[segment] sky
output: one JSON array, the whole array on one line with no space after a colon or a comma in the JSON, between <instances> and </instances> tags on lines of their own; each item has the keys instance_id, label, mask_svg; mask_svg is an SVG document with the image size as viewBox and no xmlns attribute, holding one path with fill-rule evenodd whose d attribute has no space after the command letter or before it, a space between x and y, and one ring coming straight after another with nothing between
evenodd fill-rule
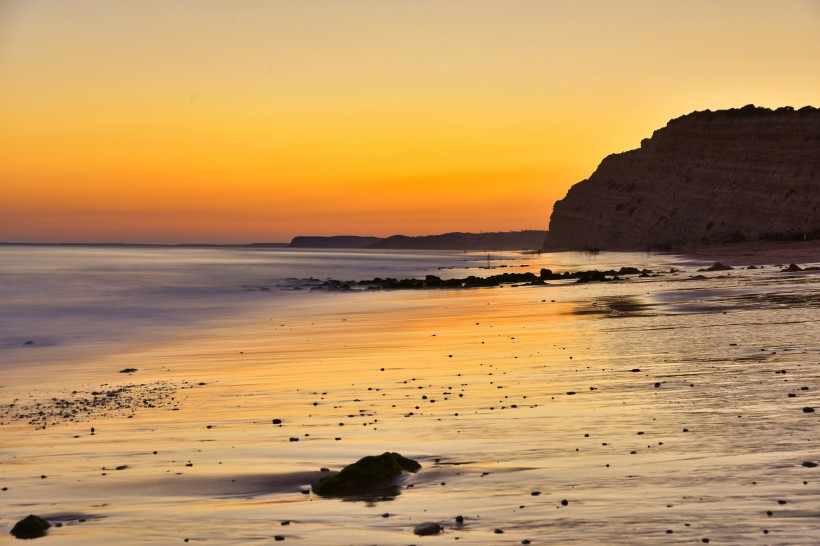
<instances>
[{"instance_id":1,"label":"sky","mask_svg":"<svg viewBox=\"0 0 820 546\"><path fill-rule=\"evenodd\" d=\"M739 107L752 103L765 107L820 105L820 0L555 0L71 0L0 0L0 241L33 242L233 243L289 241L294 235L420 235L459 231L500 231L547 228L552 206L574 184L590 176L604 156L633 148L672 118L697 110Z\"/></svg>"}]
</instances>

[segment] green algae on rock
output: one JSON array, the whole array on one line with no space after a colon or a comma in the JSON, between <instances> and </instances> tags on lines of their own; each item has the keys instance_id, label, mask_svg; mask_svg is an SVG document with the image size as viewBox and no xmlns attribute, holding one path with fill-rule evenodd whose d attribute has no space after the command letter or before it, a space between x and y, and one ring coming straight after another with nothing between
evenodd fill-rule
<instances>
[{"instance_id":1,"label":"green algae on rock","mask_svg":"<svg viewBox=\"0 0 820 546\"><path fill-rule=\"evenodd\" d=\"M38 538L46 535L48 529L51 525L48 521L36 515L30 514L30 515L17 522L10 532L14 536L19 539L29 539Z\"/></svg>"},{"instance_id":2,"label":"green algae on rock","mask_svg":"<svg viewBox=\"0 0 820 546\"><path fill-rule=\"evenodd\" d=\"M362 494L388 486L405 471L416 473L421 467L420 463L394 452L386 452L377 456L367 456L352 464L345 467L337 474L324 477L312 486L313 492L321 496L341 496Z\"/></svg>"}]
</instances>

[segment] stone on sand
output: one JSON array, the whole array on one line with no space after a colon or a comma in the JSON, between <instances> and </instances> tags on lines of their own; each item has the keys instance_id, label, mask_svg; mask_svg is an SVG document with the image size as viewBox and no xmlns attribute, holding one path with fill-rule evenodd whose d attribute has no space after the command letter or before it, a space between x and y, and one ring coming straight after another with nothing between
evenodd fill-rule
<instances>
[{"instance_id":1,"label":"stone on sand","mask_svg":"<svg viewBox=\"0 0 820 546\"><path fill-rule=\"evenodd\" d=\"M415 526L413 530L414 534L419 536L423 536L434 535L439 533L443 530L442 526L437 523L433 522L425 522Z\"/></svg>"},{"instance_id":2,"label":"stone on sand","mask_svg":"<svg viewBox=\"0 0 820 546\"><path fill-rule=\"evenodd\" d=\"M34 514L30 514L30 515L17 522L10 532L14 536L19 539L30 539L42 537L46 535L48 529L51 525L48 521Z\"/></svg>"},{"instance_id":3,"label":"stone on sand","mask_svg":"<svg viewBox=\"0 0 820 546\"><path fill-rule=\"evenodd\" d=\"M713 265L707 268L698 270L699 271L725 271L732 270L733 268L720 262L715 262Z\"/></svg>"},{"instance_id":4,"label":"stone on sand","mask_svg":"<svg viewBox=\"0 0 820 546\"><path fill-rule=\"evenodd\" d=\"M386 452L377 456L367 456L352 464L345 467L337 474L326 476L313 485L313 492L321 496L336 496L355 495L369 492L389 485L392 481L401 476L403 471L416 472L422 467L419 463L394 452Z\"/></svg>"}]
</instances>

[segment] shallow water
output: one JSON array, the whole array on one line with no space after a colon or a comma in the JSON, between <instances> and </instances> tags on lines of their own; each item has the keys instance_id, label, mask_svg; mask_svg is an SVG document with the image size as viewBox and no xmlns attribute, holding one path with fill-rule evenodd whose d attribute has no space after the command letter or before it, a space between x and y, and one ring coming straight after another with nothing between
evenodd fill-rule
<instances>
[{"instance_id":1,"label":"shallow water","mask_svg":"<svg viewBox=\"0 0 820 546\"><path fill-rule=\"evenodd\" d=\"M43 323L54 343L22 347L7 341L0 388L0 502L0 532L30 512L64 523L46 539L54 544L164 544L173 543L248 544L273 542L276 535L304 544L415 544L455 540L475 544L676 544L709 542L719 544L815 544L820 533L820 467L806 468L802 462L819 462L820 355L819 272L784 274L777 268L699 274L700 263L677 256L563 254L519 257L499 263L524 270L635 266L676 273L621 282L458 290L336 293L292 290L292 283L267 291L242 291L242 285L272 285L294 274L272 273L270 257L195 252L200 266L174 268L177 257L154 250L155 257L99 257L87 270L115 272L124 279L137 269L134 293L145 299L146 286L191 286L190 308L166 315L166 307L179 307L181 289L148 300L146 321L137 320L132 340L115 315L103 314L102 341L86 330L77 344L70 308ZM319 498L307 491L324 466L336 470L360 457L388 450L418 459L423 465L391 500L349 501ZM435 253L401 265L382 263L398 277L466 271L437 268L486 266L486 256ZM134 299L104 273L83 280L84 302L100 297L82 317L99 320L93 309ZM377 273L334 265L329 272L311 264L314 277L371 278ZM94 396L117 400L65 418L66 403ZM446 529L439 537L414 537L412 527L423 521L440 521ZM43 289L61 306L66 303L58 289L31 285L37 305L48 306ZM3 293L18 314L27 303L24 292ZM80 271L86 257L60 258ZM5 325L15 322L3 306ZM15 540L3 532L0 543Z\"/></svg>"}]
</instances>

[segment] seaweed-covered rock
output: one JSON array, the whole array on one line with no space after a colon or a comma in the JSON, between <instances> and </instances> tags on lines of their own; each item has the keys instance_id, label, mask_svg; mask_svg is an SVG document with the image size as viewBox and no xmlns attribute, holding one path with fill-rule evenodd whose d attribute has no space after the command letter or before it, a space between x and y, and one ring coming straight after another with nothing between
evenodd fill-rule
<instances>
[{"instance_id":1,"label":"seaweed-covered rock","mask_svg":"<svg viewBox=\"0 0 820 546\"><path fill-rule=\"evenodd\" d=\"M392 482L401 476L403 471L416 472L422 467L419 463L394 452L386 452L377 456L367 456L352 464L345 467L337 474L324 477L312 486L313 492L321 496L341 496L362 494L390 486Z\"/></svg>"},{"instance_id":2,"label":"seaweed-covered rock","mask_svg":"<svg viewBox=\"0 0 820 546\"><path fill-rule=\"evenodd\" d=\"M48 529L51 525L48 521L36 515L30 514L30 515L17 522L10 532L14 537L21 539L29 539L38 538L46 535Z\"/></svg>"}]
</instances>

